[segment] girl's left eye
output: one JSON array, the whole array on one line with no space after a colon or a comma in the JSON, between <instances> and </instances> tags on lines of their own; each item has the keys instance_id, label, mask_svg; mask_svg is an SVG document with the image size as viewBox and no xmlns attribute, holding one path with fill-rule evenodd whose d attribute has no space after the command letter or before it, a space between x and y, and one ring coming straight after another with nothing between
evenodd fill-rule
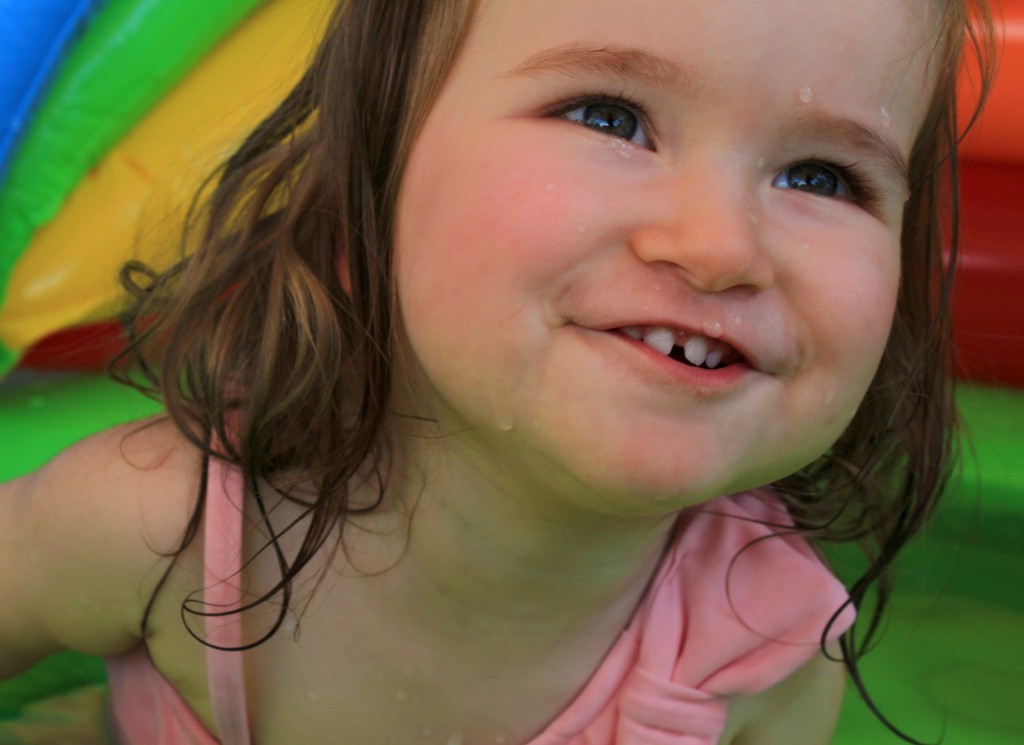
<instances>
[{"instance_id":1,"label":"girl's left eye","mask_svg":"<svg viewBox=\"0 0 1024 745\"><path fill-rule=\"evenodd\" d=\"M645 148L653 149L653 145L646 132L647 124L647 116L639 106L627 102L604 99L598 99L572 103L556 113L566 119L604 134L624 140Z\"/></svg>"},{"instance_id":2,"label":"girl's left eye","mask_svg":"<svg viewBox=\"0 0 1024 745\"><path fill-rule=\"evenodd\" d=\"M799 190L824 197L852 198L854 195L850 186L834 169L819 163L809 162L792 166L778 174L771 184L778 188Z\"/></svg>"}]
</instances>

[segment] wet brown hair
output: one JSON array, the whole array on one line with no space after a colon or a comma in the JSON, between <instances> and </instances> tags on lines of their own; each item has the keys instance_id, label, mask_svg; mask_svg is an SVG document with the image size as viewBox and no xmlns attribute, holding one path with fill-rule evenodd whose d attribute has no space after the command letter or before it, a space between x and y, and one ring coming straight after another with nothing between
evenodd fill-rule
<instances>
[{"instance_id":1,"label":"wet brown hair","mask_svg":"<svg viewBox=\"0 0 1024 745\"><path fill-rule=\"evenodd\" d=\"M850 602L864 612L872 593L870 608L840 640L845 664L867 705L891 729L908 742L918 742L895 728L874 705L859 674L859 660L875 641L892 589L894 561L913 536L924 526L948 486L958 461L951 299L959 246L959 208L958 151L961 140L977 119L995 73L996 40L991 7L985 0L943 1L930 62L936 82L932 100L910 154L908 180L912 191L904 208L900 286L892 330L877 373L855 417L842 436L821 459L775 485L805 533L826 542L856 542L867 558L867 568L850 586ZM965 70L972 71L978 97L969 122L958 121L958 88ZM932 0L918 5L932 7Z\"/></svg>"},{"instance_id":2,"label":"wet brown hair","mask_svg":"<svg viewBox=\"0 0 1024 745\"><path fill-rule=\"evenodd\" d=\"M271 482L283 495L313 483L313 494L304 493L311 519L298 554L288 562L273 543L282 567L282 581L258 601L281 594L283 620L292 582L352 510L372 510L377 504L350 506L348 484L361 465L378 474L382 499L386 442L385 422L391 391L396 325L391 279L391 245L400 180L416 133L458 52L471 20L472 0L425 1L417 0L339 2L307 72L279 107L257 127L196 197L186 222L180 261L162 272L132 261L122 269L121 280L134 302L121 317L129 344L111 366L114 377L162 401L181 433L209 457L222 457L242 469L245 489L265 509L256 482ZM191 543L200 524L205 488L200 489L199 501L177 552Z\"/></svg>"},{"instance_id":3,"label":"wet brown hair","mask_svg":"<svg viewBox=\"0 0 1024 745\"><path fill-rule=\"evenodd\" d=\"M393 363L400 331L393 290L392 249L398 193L409 152L429 108L457 56L472 21L475 0L348 0L337 7L308 71L280 107L262 122L196 198L184 236L182 259L162 273L132 262L121 274L135 301L123 318L129 344L114 366L114 376L160 399L180 431L210 457L225 458L243 471L247 493L264 509L256 483L269 483L286 495L303 484L315 487L302 501L312 517L297 555L288 561L279 550L282 578L259 602L279 595L285 616L292 582L353 511L374 509L378 504L350 504L347 486L358 469L377 473L381 500L385 489ZM869 568L851 586L851 602L861 607L873 588L878 602L843 639L844 660L863 693L857 662L877 630L890 589L889 567L932 512L955 464L950 292L957 251L957 144L963 132L956 111L957 75L964 52L979 60L983 92L990 77L994 33L986 0L921 1L918 8L941 6L931 62L937 82L931 105L910 157L911 194L904 215L901 283L894 326L880 368L852 424L823 458L776 485L800 528L819 541L857 542L866 553ZM193 540L204 507L202 492L179 552Z\"/></svg>"}]
</instances>

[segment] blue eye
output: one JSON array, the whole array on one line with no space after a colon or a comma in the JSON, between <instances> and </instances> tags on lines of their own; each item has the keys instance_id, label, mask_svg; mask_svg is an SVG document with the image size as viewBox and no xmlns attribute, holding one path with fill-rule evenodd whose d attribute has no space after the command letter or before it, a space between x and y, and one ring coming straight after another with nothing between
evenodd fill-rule
<instances>
[{"instance_id":1,"label":"blue eye","mask_svg":"<svg viewBox=\"0 0 1024 745\"><path fill-rule=\"evenodd\" d=\"M646 116L639 106L612 100L599 99L587 102L570 104L571 108L564 109L559 113L564 118L601 133L624 140L652 150L653 146L645 131Z\"/></svg>"},{"instance_id":2,"label":"blue eye","mask_svg":"<svg viewBox=\"0 0 1024 745\"><path fill-rule=\"evenodd\" d=\"M793 189L810 193L818 196L827 197L851 198L853 195L845 180L834 169L819 163L807 162L790 167L778 174L772 182L773 187L785 189Z\"/></svg>"}]
</instances>

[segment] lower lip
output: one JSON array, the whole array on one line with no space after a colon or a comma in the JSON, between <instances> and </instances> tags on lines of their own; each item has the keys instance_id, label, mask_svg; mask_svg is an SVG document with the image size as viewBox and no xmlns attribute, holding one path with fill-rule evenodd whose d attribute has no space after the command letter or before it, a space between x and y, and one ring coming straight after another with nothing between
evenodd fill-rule
<instances>
[{"instance_id":1,"label":"lower lip","mask_svg":"<svg viewBox=\"0 0 1024 745\"><path fill-rule=\"evenodd\" d=\"M610 336L616 339L641 356L645 366L650 365L654 366L660 376L666 376L679 384L712 392L722 392L735 387L756 371L745 363L736 363L714 369L691 366L677 361L642 342L617 331L598 331L603 336Z\"/></svg>"}]
</instances>

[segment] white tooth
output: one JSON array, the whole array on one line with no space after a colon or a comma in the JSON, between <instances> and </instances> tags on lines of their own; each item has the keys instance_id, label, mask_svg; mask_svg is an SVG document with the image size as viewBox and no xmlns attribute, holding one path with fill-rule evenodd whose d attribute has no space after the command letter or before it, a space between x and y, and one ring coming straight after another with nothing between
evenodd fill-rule
<instances>
[{"instance_id":1,"label":"white tooth","mask_svg":"<svg viewBox=\"0 0 1024 745\"><path fill-rule=\"evenodd\" d=\"M643 336L642 332L641 327L631 326L621 328L622 333L635 340L642 340Z\"/></svg>"},{"instance_id":2,"label":"white tooth","mask_svg":"<svg viewBox=\"0 0 1024 745\"><path fill-rule=\"evenodd\" d=\"M704 363L708 354L708 341L706 337L698 335L693 335L688 338L684 345L684 354L687 361L694 365L698 366Z\"/></svg>"},{"instance_id":3,"label":"white tooth","mask_svg":"<svg viewBox=\"0 0 1024 745\"><path fill-rule=\"evenodd\" d=\"M721 362L724 356L724 352L718 348L709 352L705 361L705 365L710 369L715 369Z\"/></svg>"},{"instance_id":4,"label":"white tooth","mask_svg":"<svg viewBox=\"0 0 1024 745\"><path fill-rule=\"evenodd\" d=\"M659 327L655 326L648 329L643 335L643 342L665 355L669 354L675 344L676 335L674 331L665 327Z\"/></svg>"}]
</instances>

